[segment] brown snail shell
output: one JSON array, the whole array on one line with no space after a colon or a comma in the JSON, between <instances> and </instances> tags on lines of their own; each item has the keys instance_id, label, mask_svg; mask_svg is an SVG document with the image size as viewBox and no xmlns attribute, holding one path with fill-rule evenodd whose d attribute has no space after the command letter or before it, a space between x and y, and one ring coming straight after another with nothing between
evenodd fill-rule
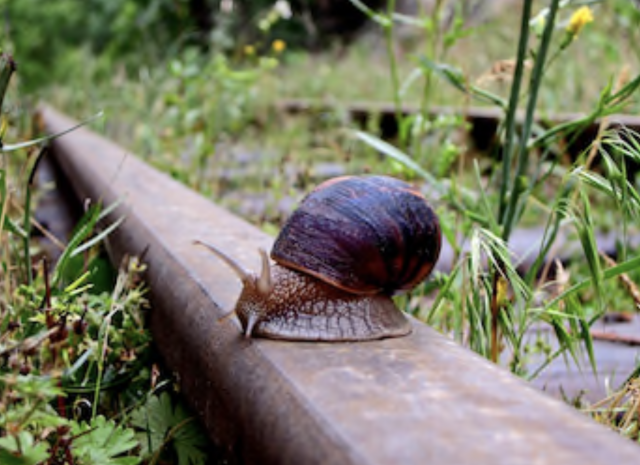
<instances>
[{"instance_id":1,"label":"brown snail shell","mask_svg":"<svg viewBox=\"0 0 640 465\"><path fill-rule=\"evenodd\" d=\"M234 269L243 282L243 289L234 310L241 323L245 337L254 335L277 339L327 341L359 341L406 335L411 331L411 325L389 297L395 292L412 288L428 276L439 256L441 237L438 219L421 194L403 181L384 176L355 176L332 179L320 185L306 197L284 226L274 245L271 255L276 264L272 265L262 249L262 271L260 276L244 270L234 261L212 246L203 243Z\"/></svg>"},{"instance_id":2,"label":"brown snail shell","mask_svg":"<svg viewBox=\"0 0 640 465\"><path fill-rule=\"evenodd\" d=\"M356 294L392 293L413 288L430 274L440 253L441 235L438 219L420 192L400 180L385 176L354 176L333 179L321 184L307 196L285 224L273 247L271 256L277 263L312 275L335 286Z\"/></svg>"}]
</instances>

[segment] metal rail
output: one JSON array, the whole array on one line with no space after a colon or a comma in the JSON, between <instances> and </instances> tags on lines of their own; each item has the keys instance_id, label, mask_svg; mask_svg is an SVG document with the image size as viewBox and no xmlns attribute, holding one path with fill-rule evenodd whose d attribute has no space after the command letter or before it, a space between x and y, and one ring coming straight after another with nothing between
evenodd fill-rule
<instances>
[{"instance_id":1,"label":"metal rail","mask_svg":"<svg viewBox=\"0 0 640 465\"><path fill-rule=\"evenodd\" d=\"M145 255L152 310L150 322L155 341L169 366L179 374L182 389L213 438L223 448L230 463L291 464L411 464L416 463L467 464L586 464L635 463L640 456L640 449L593 422L561 402L548 397L502 369L469 352L416 320L410 337L355 344L299 343L241 338L239 324L233 319L219 320L233 305L241 285L223 264L204 249L193 245L194 238L210 241L242 262L248 268L258 268L257 247L271 244L268 236L135 158L124 149L86 129L80 129L53 141L54 155L79 198L108 203L122 201L113 217L127 216L125 221L110 238L109 249L115 263L125 254ZM46 131L54 133L74 125L74 121L45 106L40 113Z\"/></svg>"},{"instance_id":2,"label":"metal rail","mask_svg":"<svg viewBox=\"0 0 640 465\"><path fill-rule=\"evenodd\" d=\"M275 106L278 110L294 114L303 113L321 113L339 110L347 113L352 121L366 128L370 118L377 117L382 137L391 138L397 135L399 126L396 109L393 104L377 102L349 102L348 104L306 99L290 99L281 101ZM503 110L493 107L468 107L458 108L454 107L432 106L428 110L430 116L455 115L463 117L470 125L469 136L478 150L488 150L494 142L500 123L504 118ZM601 120L597 119L583 127L580 131L568 131L563 134L567 141L565 149L571 156L575 157L584 151L597 136ZM607 119L608 127L612 129L625 128L640 133L640 117L631 115L609 115ZM536 124L546 128L584 118L585 114L573 113L558 113L556 114L537 118ZM403 116L418 114L420 110L418 106L406 105L399 111ZM523 115L518 114L517 121L522 123Z\"/></svg>"}]
</instances>

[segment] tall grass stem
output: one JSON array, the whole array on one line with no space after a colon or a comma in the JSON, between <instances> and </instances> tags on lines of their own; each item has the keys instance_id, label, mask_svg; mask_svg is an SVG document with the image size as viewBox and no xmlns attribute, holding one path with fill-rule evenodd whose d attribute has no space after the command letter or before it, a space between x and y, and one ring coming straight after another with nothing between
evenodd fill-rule
<instances>
[{"instance_id":1,"label":"tall grass stem","mask_svg":"<svg viewBox=\"0 0 640 465\"><path fill-rule=\"evenodd\" d=\"M390 77L392 84L396 121L402 121L402 105L400 97L400 86L398 74L398 69L394 46L394 24L393 17L395 10L396 0L389 0L387 4L387 12L389 21L383 26L384 30L385 40L389 63L390 73Z\"/></svg>"},{"instance_id":2,"label":"tall grass stem","mask_svg":"<svg viewBox=\"0 0 640 465\"><path fill-rule=\"evenodd\" d=\"M527 147L533 124L537 101L538 94L545 68L545 62L551 41L555 24L555 20L560 1L558 0L552 0L549 9L539 47L536 55L529 86L529 94L524 122L518 148L518 154L516 172L511 186L512 188L503 223L503 239L508 240L515 223L518 204L519 199L526 190L519 187L519 181L525 174L528 166L529 154Z\"/></svg>"},{"instance_id":3,"label":"tall grass stem","mask_svg":"<svg viewBox=\"0 0 640 465\"><path fill-rule=\"evenodd\" d=\"M529 33L529 25L533 0L525 0L523 4L517 55L510 95L505 121L505 135L503 151L503 164L502 179L499 200L499 208L498 221L503 224L506 207L507 196L511 188L510 174L515 133L515 120L525 63L526 58Z\"/></svg>"}]
</instances>

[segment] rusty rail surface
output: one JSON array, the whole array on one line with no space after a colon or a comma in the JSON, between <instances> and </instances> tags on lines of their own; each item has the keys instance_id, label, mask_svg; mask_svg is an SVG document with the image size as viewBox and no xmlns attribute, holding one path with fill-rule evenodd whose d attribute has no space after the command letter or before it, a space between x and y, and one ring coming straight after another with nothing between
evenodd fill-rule
<instances>
[{"instance_id":1,"label":"rusty rail surface","mask_svg":"<svg viewBox=\"0 0 640 465\"><path fill-rule=\"evenodd\" d=\"M303 99L287 99L279 102L276 106L278 110L292 114L307 113L318 113L336 111L346 112L351 120L363 127L367 127L367 122L372 118L377 117L382 137L388 138L395 137L398 132L397 112L393 104L381 102L327 102L319 100ZM500 123L504 118L504 112L498 108L492 107L477 107L471 106L462 108L437 106L431 106L428 110L429 116L450 115L456 115L461 116L470 124L469 135L478 150L487 150L494 141ZM566 133L565 136L570 136L565 148L571 156L577 156L593 141L598 133L601 120L597 119L587 125L579 132ZM613 129L626 128L640 133L640 116L619 114L607 116L608 127ZM578 113L559 113L537 118L536 124L547 128L560 124L578 120L586 115ZM410 105L404 105L400 112L404 116L412 114L418 114L420 110L418 106ZM519 112L516 121L522 123L523 115Z\"/></svg>"},{"instance_id":2,"label":"rusty rail surface","mask_svg":"<svg viewBox=\"0 0 640 465\"><path fill-rule=\"evenodd\" d=\"M504 370L462 348L420 322L413 321L414 331L410 337L363 343L299 343L241 338L239 324L233 319L218 319L233 306L241 284L218 259L193 243L194 238L209 241L241 261L248 268L258 268L257 247L271 244L271 238L141 161L122 148L87 129L80 129L53 141L53 154L79 199L121 203L113 216L127 218L109 240L110 253L116 264L124 254L145 255L152 308L150 324L157 345L170 368L179 374L182 389L217 444L226 452L229 463L294 464L411 464L415 463L470 464L590 464L635 463L640 456L638 448L559 401L551 399ZM74 121L45 106L39 114L47 131L52 134L74 125Z\"/></svg>"}]
</instances>

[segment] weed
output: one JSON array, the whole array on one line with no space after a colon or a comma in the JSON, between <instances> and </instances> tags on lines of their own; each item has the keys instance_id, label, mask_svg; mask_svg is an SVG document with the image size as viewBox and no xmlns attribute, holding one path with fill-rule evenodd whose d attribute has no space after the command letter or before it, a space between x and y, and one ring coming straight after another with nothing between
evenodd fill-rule
<instances>
[{"instance_id":1,"label":"weed","mask_svg":"<svg viewBox=\"0 0 640 465\"><path fill-rule=\"evenodd\" d=\"M179 464L201 464L206 462L208 445L198 425L181 404L167 377L152 381L151 371L155 363L152 357L150 336L145 326L146 300L141 278L145 266L135 258L125 258L116 274L102 256L100 245L123 219L104 225L116 206L89 205L53 268L39 252L30 235L32 223L33 171L47 147L38 149L49 137L15 144L4 143L5 135L12 133L3 114L0 174L0 281L2 288L0 295L0 462L7 465L81 463L133 465L147 459L154 464L161 458L177 456ZM15 66L10 56L0 55L0 98L2 102ZM139 432L146 428L141 412L148 413L157 434L167 435L163 440L143 447ZM161 430L157 422L171 430ZM166 413L168 403L174 410Z\"/></svg>"},{"instance_id":2,"label":"weed","mask_svg":"<svg viewBox=\"0 0 640 465\"><path fill-rule=\"evenodd\" d=\"M590 170L591 160L578 162L572 171L565 172L550 158L552 142L563 132L618 111L640 86L640 76L627 80L615 89L609 83L602 92L597 106L587 117L558 128L542 131L535 127L534 118L538 105L538 97L549 69L560 54L565 53L581 31L594 18L587 6L574 11L559 38L554 38L559 10L570 8L571 2L552 1L536 18L532 13L533 1L523 1L517 54L513 64L509 98L505 99L469 82L462 71L426 56L421 59L427 82L433 74L469 97L498 105L506 113L500 136L501 167L493 171L493 179L485 183L475 163L476 183L475 188L463 187L454 179L439 179L417 163L415 157L367 133L355 131L356 137L419 174L440 197L441 204L456 212L456 216L443 215L443 231L460 257L452 272L438 279L441 290L425 320L455 334L458 340L497 363L507 348L510 355L509 365L515 373L526 373L526 332L533 324L546 323L553 329L560 348L547 356L541 367L532 370L529 376L534 376L559 354L566 352L578 363L577 351L584 347L595 372L595 360L589 326L605 312L603 289L606 280L616 275L615 267L603 270L595 241L595 225L589 186L606 190L626 217L632 189L619 170L626 162L612 163L610 155L604 155L605 163L612 175L606 183ZM590 285L595 289L596 306L589 311L576 297L577 287L571 287L541 305L537 303L544 285L537 278L560 229L572 225L581 245ZM508 239L531 205L531 198L543 189L550 179L555 179L558 187L548 213L546 230L533 265L522 279L517 272L513 256L508 247ZM395 24L393 15L376 14L374 19L388 29ZM526 103L523 124L516 126L516 111L522 101ZM634 159L637 151L627 144L623 156ZM602 137L594 142L596 149L608 153L601 143ZM525 69L528 65L532 69L525 87ZM453 319L445 315L461 312L464 317ZM538 34L537 41L532 42L530 35L532 28ZM632 259L619 266L635 266ZM468 250L462 247L460 240L469 242ZM399 95L398 86L394 86L396 101Z\"/></svg>"}]
</instances>

